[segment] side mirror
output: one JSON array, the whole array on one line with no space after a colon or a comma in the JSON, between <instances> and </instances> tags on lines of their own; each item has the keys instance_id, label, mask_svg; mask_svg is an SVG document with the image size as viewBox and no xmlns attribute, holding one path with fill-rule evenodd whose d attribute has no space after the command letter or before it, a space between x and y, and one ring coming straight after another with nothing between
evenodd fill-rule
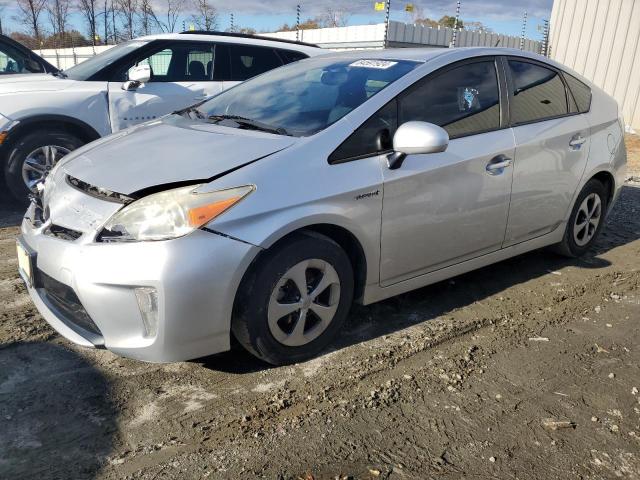
<instances>
[{"instance_id":1,"label":"side mirror","mask_svg":"<svg viewBox=\"0 0 640 480\"><path fill-rule=\"evenodd\" d=\"M141 84L147 83L150 79L152 74L151 67L148 65L138 65L131 69L128 73L129 80L123 83L122 88L123 90L127 90L129 91L137 89Z\"/></svg>"},{"instance_id":2,"label":"side mirror","mask_svg":"<svg viewBox=\"0 0 640 480\"><path fill-rule=\"evenodd\" d=\"M388 157L388 165L390 169L395 169L399 168L407 155L412 154L422 154L437 153L445 151L449 142L449 135L444 129L434 124L420 121L410 121L401 125L397 130L393 138L393 146L394 152Z\"/></svg>"}]
</instances>

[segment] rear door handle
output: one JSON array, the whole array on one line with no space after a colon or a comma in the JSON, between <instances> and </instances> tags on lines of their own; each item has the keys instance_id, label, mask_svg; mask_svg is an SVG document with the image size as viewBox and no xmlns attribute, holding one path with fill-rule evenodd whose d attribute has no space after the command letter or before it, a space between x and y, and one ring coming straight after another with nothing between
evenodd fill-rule
<instances>
[{"instance_id":1,"label":"rear door handle","mask_svg":"<svg viewBox=\"0 0 640 480\"><path fill-rule=\"evenodd\" d=\"M586 142L586 138L584 137L579 133L572 137L569 143L569 146L573 149L578 149Z\"/></svg>"},{"instance_id":2,"label":"rear door handle","mask_svg":"<svg viewBox=\"0 0 640 480\"><path fill-rule=\"evenodd\" d=\"M512 163L512 159L502 154L495 157L487 164L486 169L487 172L492 175L497 175L502 173L505 168L509 167Z\"/></svg>"}]
</instances>

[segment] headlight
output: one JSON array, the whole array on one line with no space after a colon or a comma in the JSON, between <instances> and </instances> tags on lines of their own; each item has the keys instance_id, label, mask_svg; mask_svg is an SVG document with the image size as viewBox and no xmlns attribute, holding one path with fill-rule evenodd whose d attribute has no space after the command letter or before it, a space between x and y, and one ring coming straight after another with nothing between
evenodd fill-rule
<instances>
[{"instance_id":1,"label":"headlight","mask_svg":"<svg viewBox=\"0 0 640 480\"><path fill-rule=\"evenodd\" d=\"M220 215L236 204L256 188L251 185L210 192L201 192L197 190L205 185L191 185L150 195L128 205L113 215L104 227L99 237L99 241L141 241L164 240L183 236L201 227Z\"/></svg>"}]
</instances>

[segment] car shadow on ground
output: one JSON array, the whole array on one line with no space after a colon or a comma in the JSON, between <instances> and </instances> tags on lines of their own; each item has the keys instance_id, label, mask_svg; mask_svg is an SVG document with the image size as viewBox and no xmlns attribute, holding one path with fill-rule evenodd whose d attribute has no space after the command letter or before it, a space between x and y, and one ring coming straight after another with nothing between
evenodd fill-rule
<instances>
[{"instance_id":1,"label":"car shadow on ground","mask_svg":"<svg viewBox=\"0 0 640 480\"><path fill-rule=\"evenodd\" d=\"M111 401L109 381L80 355L55 344L38 342L18 342L0 346L0 478L51 478L70 479L95 478L103 460L111 451L116 432L117 407Z\"/></svg>"},{"instance_id":2,"label":"car shadow on ground","mask_svg":"<svg viewBox=\"0 0 640 480\"><path fill-rule=\"evenodd\" d=\"M383 336L431 320L499 293L513 286L568 267L595 269L608 267L611 263L599 256L614 248L640 239L640 188L624 185L621 195L592 251L581 259L571 259L558 255L547 249L535 251L429 286L368 306L354 305L343 331L330 347L334 351ZM254 358L236 345L231 351L195 360L203 366L214 370L235 373L248 373L271 368L270 366Z\"/></svg>"},{"instance_id":3,"label":"car shadow on ground","mask_svg":"<svg viewBox=\"0 0 640 480\"><path fill-rule=\"evenodd\" d=\"M0 228L5 227L18 226L21 222L24 214L28 206L28 202L26 199L22 202L18 201L14 198L6 191L0 191Z\"/></svg>"}]
</instances>

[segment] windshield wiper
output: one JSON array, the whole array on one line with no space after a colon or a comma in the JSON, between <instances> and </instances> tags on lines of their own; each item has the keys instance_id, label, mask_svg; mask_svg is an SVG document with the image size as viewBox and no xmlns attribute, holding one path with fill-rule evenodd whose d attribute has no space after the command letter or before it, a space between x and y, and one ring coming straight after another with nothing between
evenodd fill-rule
<instances>
[{"instance_id":1,"label":"windshield wiper","mask_svg":"<svg viewBox=\"0 0 640 480\"><path fill-rule=\"evenodd\" d=\"M64 78L62 79L68 78L68 75L66 74L62 71L57 71L55 72L51 72L51 76L52 75L58 78Z\"/></svg>"},{"instance_id":2,"label":"windshield wiper","mask_svg":"<svg viewBox=\"0 0 640 480\"><path fill-rule=\"evenodd\" d=\"M221 115L211 115L206 118L216 124L224 120L231 120L238 124L238 125L261 131L283 135L291 135L282 127L276 127L259 121L236 115L228 115L225 114Z\"/></svg>"},{"instance_id":3,"label":"windshield wiper","mask_svg":"<svg viewBox=\"0 0 640 480\"><path fill-rule=\"evenodd\" d=\"M187 108L173 112L175 114L182 115L187 114L191 119L193 115L196 119L206 119L207 117L199 110L194 106L192 106Z\"/></svg>"}]
</instances>

